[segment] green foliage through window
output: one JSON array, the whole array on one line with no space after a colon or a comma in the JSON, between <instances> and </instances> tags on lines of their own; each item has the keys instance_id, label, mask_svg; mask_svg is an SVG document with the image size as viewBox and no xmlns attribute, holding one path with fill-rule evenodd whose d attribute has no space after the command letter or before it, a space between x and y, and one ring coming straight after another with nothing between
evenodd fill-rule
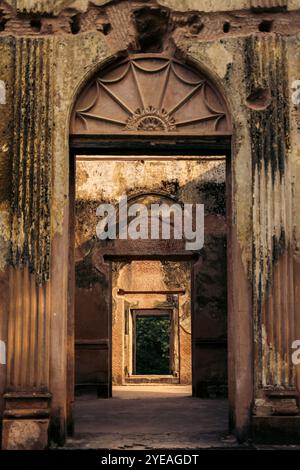
<instances>
[{"instance_id":1,"label":"green foliage through window","mask_svg":"<svg viewBox=\"0 0 300 470\"><path fill-rule=\"evenodd\" d=\"M169 364L170 356L170 320L169 316L164 317L160 316L136 316L136 374L139 375L165 375L170 373L170 368Z\"/></svg>"}]
</instances>

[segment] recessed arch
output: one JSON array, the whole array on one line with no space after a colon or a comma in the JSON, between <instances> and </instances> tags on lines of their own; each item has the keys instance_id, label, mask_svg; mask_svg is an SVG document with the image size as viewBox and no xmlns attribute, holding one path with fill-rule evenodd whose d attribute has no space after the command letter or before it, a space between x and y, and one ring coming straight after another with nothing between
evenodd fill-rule
<instances>
[{"instance_id":1,"label":"recessed arch","mask_svg":"<svg viewBox=\"0 0 300 470\"><path fill-rule=\"evenodd\" d=\"M176 59L153 54L142 54L131 56L108 66L99 71L90 83L81 91L76 100L72 113L70 131L71 135L144 134L189 135L230 135L232 131L231 117L226 101L218 89L207 76L193 67Z\"/></svg>"}]
</instances>

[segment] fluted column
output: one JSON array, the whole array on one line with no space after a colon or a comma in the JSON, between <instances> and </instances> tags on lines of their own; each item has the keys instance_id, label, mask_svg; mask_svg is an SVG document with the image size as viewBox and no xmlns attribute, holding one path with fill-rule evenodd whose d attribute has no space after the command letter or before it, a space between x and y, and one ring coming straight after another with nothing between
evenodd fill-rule
<instances>
[{"instance_id":1,"label":"fluted column","mask_svg":"<svg viewBox=\"0 0 300 470\"><path fill-rule=\"evenodd\" d=\"M43 448L47 446L51 396L49 389L51 300L49 275L50 267L50 213L51 189L52 120L51 39L35 38L15 39L15 88L13 162L12 166L13 182L11 246L10 297L8 329L7 361L7 388L5 396L5 405L3 431L3 448Z\"/></svg>"},{"instance_id":2,"label":"fluted column","mask_svg":"<svg viewBox=\"0 0 300 470\"><path fill-rule=\"evenodd\" d=\"M293 254L292 183L289 156L289 136L290 130L287 89L287 72L285 42L281 37L270 34L266 36L248 38L246 45L246 58L249 93L252 98L256 96L257 100L249 103L252 146L253 178L253 289L255 328L255 399L254 413L257 417L283 415L289 416L297 413L295 370L291 358L291 346L296 334L295 321Z\"/></svg>"}]
</instances>

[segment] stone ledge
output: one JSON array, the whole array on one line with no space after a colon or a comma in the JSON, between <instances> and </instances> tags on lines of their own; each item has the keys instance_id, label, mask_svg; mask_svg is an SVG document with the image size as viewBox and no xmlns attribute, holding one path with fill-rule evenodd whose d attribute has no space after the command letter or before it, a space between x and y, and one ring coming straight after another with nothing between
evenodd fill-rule
<instances>
[{"instance_id":1,"label":"stone ledge","mask_svg":"<svg viewBox=\"0 0 300 470\"><path fill-rule=\"evenodd\" d=\"M300 416L272 416L264 417L254 416L252 419L252 439L257 444L300 444Z\"/></svg>"}]
</instances>

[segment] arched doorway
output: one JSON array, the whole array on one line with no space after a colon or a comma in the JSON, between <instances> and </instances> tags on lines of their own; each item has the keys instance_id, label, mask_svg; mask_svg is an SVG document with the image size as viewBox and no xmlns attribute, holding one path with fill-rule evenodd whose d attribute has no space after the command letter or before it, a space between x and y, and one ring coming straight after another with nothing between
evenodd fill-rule
<instances>
[{"instance_id":1,"label":"arched doorway","mask_svg":"<svg viewBox=\"0 0 300 470\"><path fill-rule=\"evenodd\" d=\"M197 69L177 60L152 54L132 56L101 70L89 85L84 88L77 98L71 117L70 140L72 157L80 155L87 157L100 156L102 161L121 159L135 161L151 159L159 165L164 160L170 161L174 168L179 160L205 162L207 174L211 171L210 166L213 162L219 162L226 179L219 187L211 176L199 181L205 203L211 204L209 197L213 197L213 208L207 218L208 226L208 237L213 247L205 257L196 256L198 262L193 264L191 279L192 291L190 300L192 313L193 381L193 392L195 396L209 396L210 392L218 394L225 385L224 380L227 359L226 254L223 249L227 234L222 204L225 204L225 186L230 187L230 155L231 119L226 102L217 88ZM155 243L146 248L118 247L100 255L113 263L124 257L137 260L165 259L170 262L176 257L182 261L191 260L194 254L182 252L182 247L169 248L163 247ZM107 396L111 395L112 345L111 305L107 302L105 325L106 331L98 345L100 351L97 359L105 364L97 388ZM209 298L218 283L211 278L218 275L208 265L220 262L215 253L222 254L225 265L225 274L219 284L223 284L222 292L213 299ZM85 363L90 363L87 351L83 352L86 345L90 352L93 341L78 343L80 356L86 354ZM70 297L70 318L73 319L74 291ZM192 188L187 180L182 191L187 195ZM199 284L208 290L205 295L196 289ZM69 401L72 402L73 384L69 384ZM70 356L70 367L74 368L74 357ZM227 204L227 214L230 214L230 204ZM221 220L222 230L217 231ZM204 196L211 192L206 201ZM71 268L74 261L71 255ZM164 294L170 296L171 291Z\"/></svg>"}]
</instances>

